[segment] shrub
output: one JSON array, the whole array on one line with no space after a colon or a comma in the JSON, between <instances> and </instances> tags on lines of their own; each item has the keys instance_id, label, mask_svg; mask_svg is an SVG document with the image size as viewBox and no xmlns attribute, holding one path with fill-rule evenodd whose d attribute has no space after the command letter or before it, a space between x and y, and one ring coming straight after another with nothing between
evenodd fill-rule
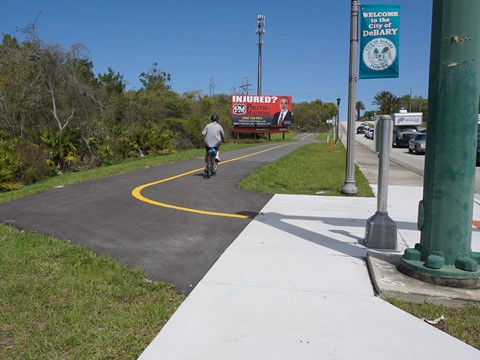
<instances>
[{"instance_id":1,"label":"shrub","mask_svg":"<svg viewBox=\"0 0 480 360\"><path fill-rule=\"evenodd\" d=\"M20 188L21 184L17 182L15 178L16 168L16 164L14 156L14 149L16 144L15 140L4 139L0 139L0 191L4 192L14 190Z\"/></svg>"},{"instance_id":2,"label":"shrub","mask_svg":"<svg viewBox=\"0 0 480 360\"><path fill-rule=\"evenodd\" d=\"M19 181L26 185L40 181L49 175L50 170L47 161L47 155L44 150L39 145L25 141L17 144L14 151L15 169L15 178Z\"/></svg>"}]
</instances>

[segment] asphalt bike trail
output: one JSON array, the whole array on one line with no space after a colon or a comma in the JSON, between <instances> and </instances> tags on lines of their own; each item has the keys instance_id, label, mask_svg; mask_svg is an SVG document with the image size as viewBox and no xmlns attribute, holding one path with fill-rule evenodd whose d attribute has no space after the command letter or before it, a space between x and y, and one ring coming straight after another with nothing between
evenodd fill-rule
<instances>
[{"instance_id":1,"label":"asphalt bike trail","mask_svg":"<svg viewBox=\"0 0 480 360\"><path fill-rule=\"evenodd\" d=\"M79 244L101 255L113 257L130 266L143 269L150 280L172 283L178 292L189 293L206 273L224 251L271 198L270 194L255 193L239 189L238 183L253 170L269 163L314 140L314 134L301 134L295 142L267 144L230 152L221 152L221 162L217 174L209 179L205 178L203 156L192 160L157 166L87 182L66 186L5 203L0 205L0 221L22 229L35 231Z\"/></svg>"}]
</instances>

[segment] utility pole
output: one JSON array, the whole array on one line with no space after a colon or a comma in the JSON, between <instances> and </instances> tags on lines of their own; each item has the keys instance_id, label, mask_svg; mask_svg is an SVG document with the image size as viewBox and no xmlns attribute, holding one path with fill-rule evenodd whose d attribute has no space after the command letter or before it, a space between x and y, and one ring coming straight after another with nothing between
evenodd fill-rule
<instances>
[{"instance_id":1,"label":"utility pole","mask_svg":"<svg viewBox=\"0 0 480 360\"><path fill-rule=\"evenodd\" d=\"M409 100L409 112L411 112L412 98L412 90L410 87Z\"/></svg>"},{"instance_id":2,"label":"utility pole","mask_svg":"<svg viewBox=\"0 0 480 360\"><path fill-rule=\"evenodd\" d=\"M258 49L258 67L257 88L257 95L261 95L262 91L262 49L263 41L262 36L265 32L264 25L265 27L265 15L257 15L257 19L256 24L257 28L256 30L256 34L258 34L258 43L257 41Z\"/></svg>"},{"instance_id":3,"label":"utility pole","mask_svg":"<svg viewBox=\"0 0 480 360\"><path fill-rule=\"evenodd\" d=\"M354 151L355 147L355 114L356 92L356 84L357 80L356 71L356 62L358 38L358 8L359 2L355 0L351 0L351 19L350 28L351 34L350 38L349 79L348 102L347 142L346 176L345 183L341 191L342 193L353 195L359 193L355 183L355 155Z\"/></svg>"},{"instance_id":4,"label":"utility pole","mask_svg":"<svg viewBox=\"0 0 480 360\"><path fill-rule=\"evenodd\" d=\"M423 193L418 209L418 228L421 232L420 242L413 248L406 249L401 259L400 270L406 274L423 281L445 286L469 288L480 288L480 271L478 267L480 260L480 253L472 252L471 246L476 154L477 119L478 115L480 83L480 28L477 21L480 16L480 0L434 0L433 5L430 59L428 106L429 119L434 119L428 128L427 137L428 148L426 152ZM449 142L443 141L448 137Z\"/></svg>"},{"instance_id":5,"label":"utility pole","mask_svg":"<svg viewBox=\"0 0 480 360\"><path fill-rule=\"evenodd\" d=\"M213 77L211 78L210 79L210 87L209 85L210 91L210 97L213 97L214 95L214 90L215 86L214 79Z\"/></svg>"}]
</instances>

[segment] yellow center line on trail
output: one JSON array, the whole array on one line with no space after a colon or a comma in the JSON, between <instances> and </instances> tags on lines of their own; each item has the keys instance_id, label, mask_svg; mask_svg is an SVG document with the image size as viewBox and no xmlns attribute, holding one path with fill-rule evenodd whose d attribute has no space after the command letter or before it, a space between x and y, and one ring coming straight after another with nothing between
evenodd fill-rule
<instances>
[{"instance_id":1,"label":"yellow center line on trail","mask_svg":"<svg viewBox=\"0 0 480 360\"><path fill-rule=\"evenodd\" d=\"M189 212L205 215L220 216L224 217L239 218L244 219L249 218L249 216L237 214L216 212L189 208L165 203L153 200L146 197L141 194L141 191L146 188L155 185L180 178L184 176L192 174L203 170L203 168L198 168L193 170L180 174L153 182L147 184L141 185L132 190L132 196L136 198L141 201L157 206L159 206L171 209ZM280 145L267 149L250 154L238 157L233 159L223 161L219 164L223 164L239 160L256 155L286 146L292 144L290 143Z\"/></svg>"}]
</instances>

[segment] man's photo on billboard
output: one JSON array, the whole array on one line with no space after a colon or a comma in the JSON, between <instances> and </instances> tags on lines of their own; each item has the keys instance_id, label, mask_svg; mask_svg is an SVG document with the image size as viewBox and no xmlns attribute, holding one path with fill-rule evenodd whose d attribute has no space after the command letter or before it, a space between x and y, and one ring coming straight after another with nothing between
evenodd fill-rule
<instances>
[{"instance_id":1,"label":"man's photo on billboard","mask_svg":"<svg viewBox=\"0 0 480 360\"><path fill-rule=\"evenodd\" d=\"M293 115L289 110L289 98L287 97L281 97L279 102L280 106L280 111L275 113L273 117L271 125L274 126L286 126L291 125L291 124L293 120Z\"/></svg>"}]
</instances>

